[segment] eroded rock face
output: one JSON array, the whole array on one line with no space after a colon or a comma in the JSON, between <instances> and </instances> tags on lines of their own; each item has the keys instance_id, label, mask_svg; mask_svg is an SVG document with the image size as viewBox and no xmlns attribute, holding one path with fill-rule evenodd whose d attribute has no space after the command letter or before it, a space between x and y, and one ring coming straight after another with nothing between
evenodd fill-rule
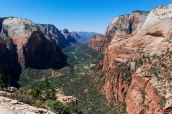
<instances>
[{"instance_id":1,"label":"eroded rock face","mask_svg":"<svg viewBox=\"0 0 172 114\"><path fill-rule=\"evenodd\" d=\"M129 28L128 30L129 26L129 16L131 15L128 14L126 15L122 15L115 18L108 26L105 32L104 36L105 36L109 39L111 39L116 35L125 35L129 33ZM108 40L110 41L112 40Z\"/></svg>"},{"instance_id":2,"label":"eroded rock face","mask_svg":"<svg viewBox=\"0 0 172 114\"><path fill-rule=\"evenodd\" d=\"M97 50L98 51L103 51L107 48L109 44L108 39L104 36L100 34L96 35L94 35L92 36L90 41L88 45L90 47L93 49Z\"/></svg>"},{"instance_id":3,"label":"eroded rock face","mask_svg":"<svg viewBox=\"0 0 172 114\"><path fill-rule=\"evenodd\" d=\"M90 41L89 44L90 47L96 50L104 50L104 48L107 48L110 42L112 44L120 41L124 39L126 39L131 36L136 34L140 29L144 23L148 14L148 12L140 11L133 11L132 14L124 15L119 16L114 19L108 26L105 32L104 36L100 35L93 36Z\"/></svg>"},{"instance_id":4,"label":"eroded rock face","mask_svg":"<svg viewBox=\"0 0 172 114\"><path fill-rule=\"evenodd\" d=\"M55 40L58 45L63 48L64 47L68 45L69 45L69 43L62 33L53 25L49 24L38 24L38 25L40 29L45 35L46 38L50 38Z\"/></svg>"},{"instance_id":5,"label":"eroded rock face","mask_svg":"<svg viewBox=\"0 0 172 114\"><path fill-rule=\"evenodd\" d=\"M45 38L43 34L42 35L38 32L33 32L33 33L29 39L28 38L28 43L26 45L24 49L25 61L25 65L26 67L39 68L51 68L49 67L56 68L60 68L65 65L65 56L61 50L57 45L55 40L50 41Z\"/></svg>"},{"instance_id":6,"label":"eroded rock face","mask_svg":"<svg viewBox=\"0 0 172 114\"><path fill-rule=\"evenodd\" d=\"M4 67L0 69L7 69L9 74L13 74L11 70L8 69L11 69L17 72L20 72L22 66L24 69L25 67L40 68L51 68L49 67L55 68L59 68L65 65L65 56L53 38L48 36L45 37L44 33L40 30L38 26L31 21L27 19L15 17L7 17L9 18L0 19L1 26L0 27L1 28L0 35L0 48L1 52L0 55L1 65Z\"/></svg>"},{"instance_id":7,"label":"eroded rock face","mask_svg":"<svg viewBox=\"0 0 172 114\"><path fill-rule=\"evenodd\" d=\"M115 18L110 24L105 32L105 36L110 36L108 37L111 41L107 49L104 54L104 59L99 66L100 69L100 65L105 73L105 82L100 91L105 95L109 102L113 102L114 97L117 99L126 103L126 109L127 113L131 114L138 113L150 113L167 112L171 113L171 108L172 104L171 99L172 93L170 89L171 87L170 80L171 74L172 76L170 67L171 61L170 57L171 57L172 46L171 42L172 26L172 4L167 6L161 6L152 10L149 14L146 12L142 12L134 11L131 15L127 15L120 17Z\"/></svg>"},{"instance_id":8,"label":"eroded rock face","mask_svg":"<svg viewBox=\"0 0 172 114\"><path fill-rule=\"evenodd\" d=\"M129 17L129 25L128 29L130 30L128 30L130 34L135 35L140 29L144 23L146 19L149 12L141 11L136 11L138 10L134 11L133 11L131 15Z\"/></svg>"},{"instance_id":9,"label":"eroded rock face","mask_svg":"<svg viewBox=\"0 0 172 114\"><path fill-rule=\"evenodd\" d=\"M75 36L72 36L75 34L71 33L68 33L70 32L66 29L63 29L61 32L65 37L68 42L71 43L75 43L76 41Z\"/></svg>"},{"instance_id":10,"label":"eroded rock face","mask_svg":"<svg viewBox=\"0 0 172 114\"><path fill-rule=\"evenodd\" d=\"M96 50L103 50L108 47L108 46L113 38L113 37L125 35L126 36L129 32L128 27L129 29L129 15L123 15L116 17L108 26L103 37L103 35L96 35L92 36L90 41L89 43L89 47L90 47Z\"/></svg>"}]
</instances>

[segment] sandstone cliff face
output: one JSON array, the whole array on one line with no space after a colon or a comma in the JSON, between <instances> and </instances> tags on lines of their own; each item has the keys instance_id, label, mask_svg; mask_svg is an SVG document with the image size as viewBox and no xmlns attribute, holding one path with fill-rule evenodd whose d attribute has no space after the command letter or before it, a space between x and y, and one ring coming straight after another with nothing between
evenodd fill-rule
<instances>
[{"instance_id":1,"label":"sandstone cliff face","mask_svg":"<svg viewBox=\"0 0 172 114\"><path fill-rule=\"evenodd\" d=\"M129 15L118 17L111 22L106 31L104 36L109 36L110 39L112 39L107 50L105 51L103 63L102 61L98 68L102 68L105 73L105 82L103 86L99 88L101 92L105 95L109 102L113 102L114 97L119 100L125 102L126 104L127 113L131 114L146 113L171 112L172 104L171 99L172 93L170 89L171 87L170 81L171 75L171 71L170 67L171 61L170 57L171 57L172 46L171 42L172 34L172 20L171 22L172 14L172 4L167 6L161 6L152 10L149 14L146 12L133 12L129 17ZM124 29L117 29L118 27L122 27ZM120 19L124 19L123 21ZM115 32L109 32L114 31Z\"/></svg>"},{"instance_id":2,"label":"sandstone cliff face","mask_svg":"<svg viewBox=\"0 0 172 114\"><path fill-rule=\"evenodd\" d=\"M107 48L109 43L107 38L104 36L100 34L96 35L94 35L92 36L90 41L88 45L90 47L95 50L99 51L103 51Z\"/></svg>"},{"instance_id":3,"label":"sandstone cliff face","mask_svg":"<svg viewBox=\"0 0 172 114\"><path fill-rule=\"evenodd\" d=\"M126 39L131 36L136 34L140 29L144 23L148 14L148 12L140 11L133 11L132 14L124 15L119 16L114 19L108 26L105 32L104 37L99 35L95 36L92 37L89 43L89 46L94 49L97 50L103 50L108 47L109 42L110 43L112 44L120 41L124 39Z\"/></svg>"},{"instance_id":4,"label":"sandstone cliff face","mask_svg":"<svg viewBox=\"0 0 172 114\"><path fill-rule=\"evenodd\" d=\"M108 39L112 39L115 35L127 35L125 34L129 33L128 26L129 28L129 16L131 15L127 14L129 15L122 15L115 18L108 26L105 32L104 37L105 35Z\"/></svg>"},{"instance_id":5,"label":"sandstone cliff face","mask_svg":"<svg viewBox=\"0 0 172 114\"><path fill-rule=\"evenodd\" d=\"M67 45L69 45L69 43L62 33L53 25L49 24L40 24L38 25L40 29L43 33L44 33L46 38L50 38L55 40L58 45L63 48L64 47Z\"/></svg>"},{"instance_id":6,"label":"sandstone cliff face","mask_svg":"<svg viewBox=\"0 0 172 114\"><path fill-rule=\"evenodd\" d=\"M135 10L137 11L133 11L131 15L129 17L129 25L128 29L130 30L128 30L130 34L135 35L137 33L144 23L147 17L148 13L148 12L143 11L139 11Z\"/></svg>"},{"instance_id":7,"label":"sandstone cliff face","mask_svg":"<svg viewBox=\"0 0 172 114\"><path fill-rule=\"evenodd\" d=\"M12 70L13 70L19 73L21 69L21 67L26 68L24 67L41 68L47 68L51 67L54 68L58 68L62 67L65 63L65 57L63 53L59 47L56 43L56 41L52 38L47 36L47 39L45 36L38 26L31 21L27 19L14 17L7 17L9 18L0 19L0 29L1 27L0 36L0 60L2 68L1 69L1 73L5 71L6 72L13 75Z\"/></svg>"},{"instance_id":8,"label":"sandstone cliff face","mask_svg":"<svg viewBox=\"0 0 172 114\"><path fill-rule=\"evenodd\" d=\"M91 48L99 51L104 50L107 48L113 38L114 37L118 36L122 36L122 37L118 38L119 39L115 38L116 40L114 42L117 40L117 41L121 39L122 38L123 38L123 36L126 36L128 37L129 31L129 15L122 15L117 17L108 25L108 26L103 37L103 35L96 35L92 36L90 41L89 43L89 47L91 47Z\"/></svg>"},{"instance_id":9,"label":"sandstone cliff face","mask_svg":"<svg viewBox=\"0 0 172 114\"><path fill-rule=\"evenodd\" d=\"M116 18L111 22L107 28L106 33L105 31L105 36L107 36L107 39L108 37L111 44L119 42L124 39L126 39L130 37L131 36L135 35L141 28L145 21L148 14L148 12L140 11L133 11L132 14L128 15L123 15Z\"/></svg>"}]
</instances>

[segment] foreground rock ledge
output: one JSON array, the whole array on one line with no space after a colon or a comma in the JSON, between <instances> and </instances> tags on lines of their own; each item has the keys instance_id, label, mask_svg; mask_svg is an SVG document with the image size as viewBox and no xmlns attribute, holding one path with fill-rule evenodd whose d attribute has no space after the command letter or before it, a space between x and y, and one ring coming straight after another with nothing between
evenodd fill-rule
<instances>
[{"instance_id":1,"label":"foreground rock ledge","mask_svg":"<svg viewBox=\"0 0 172 114\"><path fill-rule=\"evenodd\" d=\"M16 101L18 100L14 100L1 96L0 97L0 114L41 114L39 113L44 114L56 114L46 109L34 107L27 104L23 104L23 103Z\"/></svg>"}]
</instances>

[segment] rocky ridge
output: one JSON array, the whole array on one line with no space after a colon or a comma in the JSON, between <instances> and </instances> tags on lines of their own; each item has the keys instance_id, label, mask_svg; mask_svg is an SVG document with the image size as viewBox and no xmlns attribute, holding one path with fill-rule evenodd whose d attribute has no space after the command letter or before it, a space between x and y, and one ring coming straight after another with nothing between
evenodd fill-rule
<instances>
[{"instance_id":1,"label":"rocky ridge","mask_svg":"<svg viewBox=\"0 0 172 114\"><path fill-rule=\"evenodd\" d=\"M100 35L94 36L92 37L89 43L89 47L90 47L96 50L103 50L109 47L107 46L111 43L119 42L120 41L136 34L137 32L142 26L143 25L146 18L148 14L148 12L142 11L133 11L132 14L121 15L115 18L108 26L105 32L104 36L99 37L101 36Z\"/></svg>"},{"instance_id":2,"label":"rocky ridge","mask_svg":"<svg viewBox=\"0 0 172 114\"><path fill-rule=\"evenodd\" d=\"M75 34L78 34L75 32L76 33L72 32L72 33L68 31L68 30L64 28L61 32L69 43L75 43L76 41L75 36L79 36Z\"/></svg>"},{"instance_id":3,"label":"rocky ridge","mask_svg":"<svg viewBox=\"0 0 172 114\"><path fill-rule=\"evenodd\" d=\"M126 15L120 16L114 19L110 24L105 32L105 36L110 39L110 43L107 50L105 50L103 62L102 60L96 70L102 69L105 74L105 80L103 85L99 85L98 88L106 97L110 103L114 103L113 99L117 99L121 101L126 103L126 111L128 114L139 113L155 113L166 112L171 113L172 104L171 99L172 93L170 89L171 85L170 83L171 71L170 67L171 61L170 56L171 58L172 44L171 46L172 30L171 26L172 22L171 20L172 16L172 5L165 6L160 6L151 11L150 13L146 12L135 11L130 15Z\"/></svg>"},{"instance_id":4,"label":"rocky ridge","mask_svg":"<svg viewBox=\"0 0 172 114\"><path fill-rule=\"evenodd\" d=\"M68 45L69 45L70 42L68 42L64 35L53 25L49 24L38 24L40 30L44 33L46 38L50 38L55 40L57 44L58 45L62 48Z\"/></svg>"}]
</instances>

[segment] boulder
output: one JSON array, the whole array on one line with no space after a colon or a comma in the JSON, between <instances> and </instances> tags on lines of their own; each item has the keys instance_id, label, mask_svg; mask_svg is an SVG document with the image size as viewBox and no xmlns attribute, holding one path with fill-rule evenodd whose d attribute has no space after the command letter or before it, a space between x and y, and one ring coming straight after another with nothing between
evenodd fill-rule
<instances>
[{"instance_id":1,"label":"boulder","mask_svg":"<svg viewBox=\"0 0 172 114\"><path fill-rule=\"evenodd\" d=\"M17 100L13 100L9 103L13 104L17 104L19 102Z\"/></svg>"},{"instance_id":2,"label":"boulder","mask_svg":"<svg viewBox=\"0 0 172 114\"><path fill-rule=\"evenodd\" d=\"M17 103L19 102L17 100L13 100L11 99L10 98L11 102L8 102L9 100L9 98L4 97L0 96L0 101L4 101L0 103L0 114L15 114L13 113L18 114L39 114L37 113L44 114L56 114L48 110L41 108L34 107L26 104Z\"/></svg>"}]
</instances>

